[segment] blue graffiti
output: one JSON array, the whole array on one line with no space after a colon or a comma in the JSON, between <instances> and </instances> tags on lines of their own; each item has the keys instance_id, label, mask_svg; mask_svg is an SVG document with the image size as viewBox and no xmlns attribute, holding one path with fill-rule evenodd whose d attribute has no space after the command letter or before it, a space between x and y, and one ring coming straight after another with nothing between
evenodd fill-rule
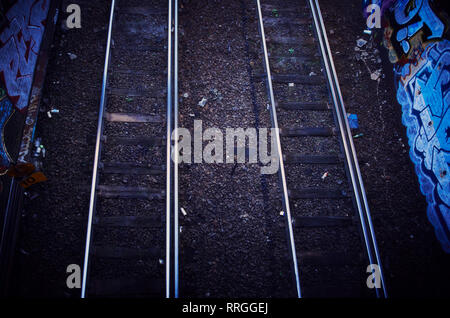
<instances>
[{"instance_id":1,"label":"blue graffiti","mask_svg":"<svg viewBox=\"0 0 450 318\"><path fill-rule=\"evenodd\" d=\"M428 45L421 57L422 66L415 70L415 74L410 74L412 69L409 63L401 68L402 78L407 78L406 82L399 81L397 93L397 98L402 107L402 122L407 128L407 132L410 148L410 156L415 166L422 192L426 197L428 203L427 216L435 228L436 234L446 252L450 252L450 146L449 142L450 132L450 114L449 110L450 100L450 43L448 39Z\"/></svg>"},{"instance_id":2,"label":"blue graffiti","mask_svg":"<svg viewBox=\"0 0 450 318\"><path fill-rule=\"evenodd\" d=\"M436 15L431 8L428 0L417 0L413 1L409 0L398 0L395 6L395 13L394 13L396 22L400 25L404 25L408 23L417 16L421 17L419 21L412 23L401 29L397 32L396 39L400 43L404 53L408 53L410 49L410 45L408 41L413 36L426 25L431 33L425 40L429 40L441 38L444 32L445 26Z\"/></svg>"}]
</instances>

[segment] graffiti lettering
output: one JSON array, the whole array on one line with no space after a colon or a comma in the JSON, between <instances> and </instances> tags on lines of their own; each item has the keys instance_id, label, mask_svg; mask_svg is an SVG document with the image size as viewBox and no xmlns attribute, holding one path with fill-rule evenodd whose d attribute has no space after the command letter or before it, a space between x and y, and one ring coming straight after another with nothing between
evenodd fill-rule
<instances>
[{"instance_id":1,"label":"graffiti lettering","mask_svg":"<svg viewBox=\"0 0 450 318\"><path fill-rule=\"evenodd\" d=\"M415 166L422 192L426 197L428 205L427 212L428 218L435 228L436 235L445 251L450 253L450 138L450 40L442 38L444 34L446 21L439 18L439 10L445 1L415 0L397 0L390 6L392 14L386 16L386 20L389 24L384 30L383 44L388 48L390 61L395 64L397 99L402 108L402 122L407 128L408 141L410 148L410 157ZM390 0L381 1L383 8Z\"/></svg>"},{"instance_id":2,"label":"graffiti lettering","mask_svg":"<svg viewBox=\"0 0 450 318\"><path fill-rule=\"evenodd\" d=\"M427 37L427 40L436 39L442 37L444 30L444 25L430 7L429 0L418 0L414 1L406 0L398 0L395 10L395 20L400 25L408 24L411 20L417 16L421 19L418 21L410 24L397 31L396 40L401 43L402 49L405 54L409 52L411 46L408 40L411 38L426 25L432 34Z\"/></svg>"}]
</instances>

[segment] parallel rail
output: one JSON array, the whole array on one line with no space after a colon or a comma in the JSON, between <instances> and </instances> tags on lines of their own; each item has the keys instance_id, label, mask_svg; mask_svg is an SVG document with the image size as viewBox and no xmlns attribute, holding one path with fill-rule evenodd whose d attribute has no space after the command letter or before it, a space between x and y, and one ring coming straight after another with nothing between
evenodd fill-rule
<instances>
[{"instance_id":1,"label":"parallel rail","mask_svg":"<svg viewBox=\"0 0 450 318\"><path fill-rule=\"evenodd\" d=\"M272 127L276 129L276 149L279 159L279 175L282 188L283 198L283 207L285 212L286 218L289 241L289 247L292 257L295 281L298 298L302 297L301 293L300 282L296 251L293 231L291 211L289 202L289 198L282 152L276 109L275 97L273 91L272 78L265 35L260 0L257 0L257 5L260 31L262 40L264 59L264 65L267 76L268 89L271 106L270 110L272 125Z\"/></svg>"},{"instance_id":2,"label":"parallel rail","mask_svg":"<svg viewBox=\"0 0 450 318\"><path fill-rule=\"evenodd\" d=\"M109 73L113 72L110 62L115 11L121 12L122 7L117 8L116 4L120 0L112 0L109 20L99 113L95 143L95 152L93 166L83 268L81 298L87 297L89 285L92 253L108 258L113 253L115 258L144 257L150 252L155 253L157 249L147 249L141 250L116 246L98 249L93 246L93 232L94 224L98 224L102 219L96 216L97 197L100 195L109 199L132 199L159 200L165 198L165 258L159 262L165 264L164 293L166 297L178 297L178 212L178 171L177 162L173 163L172 152L172 130L178 126L178 75L177 51L178 43L178 0L169 0L167 14L167 91L163 94L156 94L167 99L166 114L166 153L165 157L166 165L157 167L130 163L119 163L105 164L101 162L102 154L102 149L104 142L131 145L156 146L161 145L162 138L136 137L129 137L132 133L124 137L117 137L105 138L104 133L104 120L120 123L158 123L160 117L141 114L115 113L106 113L108 93L129 96L145 96L145 92L136 92L131 94L129 90L115 89L108 89ZM147 175L158 174L163 167L165 171L165 191L163 195L149 192L148 188L138 187L106 186L99 186L99 167L104 173L123 174L138 174ZM153 216L147 217L131 216L108 217L103 219L103 225L126 227L143 227L150 226L158 219ZM105 288L119 286L119 290L129 287L133 293L134 284L131 279L129 283L124 281L104 283ZM130 13L140 12L143 8L138 7L126 9L126 3L122 0L124 11ZM115 73L134 74L132 70ZM151 14L160 14L161 10L155 9ZM150 47L152 43L144 43Z\"/></svg>"},{"instance_id":3,"label":"parallel rail","mask_svg":"<svg viewBox=\"0 0 450 318\"><path fill-rule=\"evenodd\" d=\"M349 177L352 189L352 196L361 227L365 250L371 269L375 271L374 265L378 265L380 270L381 288L376 288L376 297L387 297L387 292L374 230L356 153L338 80L318 0L308 0L314 23L314 28L319 44L321 57L333 106L332 110L338 128L299 128L295 129L281 128L281 134L286 137L327 136L339 136L347 173ZM273 87L273 82L286 83L290 82L305 85L320 85L320 79L294 74L272 74L265 32L261 1L257 0L257 7L264 63L265 75L268 93L271 105L270 109L273 128L279 129L277 117L277 106L285 109L296 110L327 111L329 106L324 106L319 102L304 102L277 104ZM302 255L298 256L294 238L294 232L292 224L293 215L290 206L290 198L301 199L316 199L337 198L341 197L342 192L322 191L311 189L296 192L288 190L286 171L283 160L294 157L291 155L283 156L280 132L275 135L280 163L279 175L282 192L282 200L286 218L289 248L291 255L295 284L298 298L302 297L302 290L300 282L299 263L302 264ZM307 164L334 164L339 162L340 157L322 155L322 156L303 156L297 157L296 163ZM280 43L286 44L297 39L286 38L274 38ZM303 217L311 222L312 217ZM326 227L326 222L320 222Z\"/></svg>"}]
</instances>

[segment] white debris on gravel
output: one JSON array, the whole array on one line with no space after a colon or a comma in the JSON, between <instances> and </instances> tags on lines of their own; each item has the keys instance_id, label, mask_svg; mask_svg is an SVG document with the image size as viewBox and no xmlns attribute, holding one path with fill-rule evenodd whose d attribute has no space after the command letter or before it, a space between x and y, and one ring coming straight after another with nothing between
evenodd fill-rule
<instances>
[{"instance_id":1,"label":"white debris on gravel","mask_svg":"<svg viewBox=\"0 0 450 318\"><path fill-rule=\"evenodd\" d=\"M77 55L69 52L70 53L67 53L70 59L73 60L77 58Z\"/></svg>"},{"instance_id":2,"label":"white debris on gravel","mask_svg":"<svg viewBox=\"0 0 450 318\"><path fill-rule=\"evenodd\" d=\"M368 41L361 38L356 40L357 46L354 47L355 52L355 60L363 62L370 76L371 80L378 81L379 83L384 76L380 67L382 61L379 55L378 49L374 48L374 43L372 38Z\"/></svg>"},{"instance_id":3,"label":"white debris on gravel","mask_svg":"<svg viewBox=\"0 0 450 318\"><path fill-rule=\"evenodd\" d=\"M198 104L200 107L204 107L206 105L207 99L203 97L201 101L200 100Z\"/></svg>"},{"instance_id":4,"label":"white debris on gravel","mask_svg":"<svg viewBox=\"0 0 450 318\"><path fill-rule=\"evenodd\" d=\"M381 69L379 69L371 73L371 78L372 80L376 81L380 78L381 74Z\"/></svg>"},{"instance_id":5,"label":"white debris on gravel","mask_svg":"<svg viewBox=\"0 0 450 318\"><path fill-rule=\"evenodd\" d=\"M361 48L368 43L367 42L367 41L361 38L356 41L358 47Z\"/></svg>"},{"instance_id":6,"label":"white debris on gravel","mask_svg":"<svg viewBox=\"0 0 450 318\"><path fill-rule=\"evenodd\" d=\"M183 215L186 216L187 214L187 213L184 208L181 207L180 209Z\"/></svg>"}]
</instances>

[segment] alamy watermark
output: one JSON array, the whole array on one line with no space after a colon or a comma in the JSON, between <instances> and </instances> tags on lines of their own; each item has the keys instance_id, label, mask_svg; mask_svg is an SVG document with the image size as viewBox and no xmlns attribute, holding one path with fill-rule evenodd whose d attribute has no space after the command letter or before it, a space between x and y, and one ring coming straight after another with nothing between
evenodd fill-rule
<instances>
[{"instance_id":1,"label":"alamy watermark","mask_svg":"<svg viewBox=\"0 0 450 318\"><path fill-rule=\"evenodd\" d=\"M371 4L366 7L366 12L370 14L367 18L366 22L367 26L369 29L376 28L381 28L381 10L379 5L375 4Z\"/></svg>"},{"instance_id":2,"label":"alamy watermark","mask_svg":"<svg viewBox=\"0 0 450 318\"><path fill-rule=\"evenodd\" d=\"M66 25L68 29L79 28L81 28L81 9L79 5L77 4L71 4L67 6L66 11L66 12L71 14L66 18Z\"/></svg>"},{"instance_id":3,"label":"alamy watermark","mask_svg":"<svg viewBox=\"0 0 450 318\"><path fill-rule=\"evenodd\" d=\"M371 264L367 266L366 271L367 273L371 273L368 277L366 281L366 283L367 287L371 289L376 288L378 289L381 288L381 270L378 264Z\"/></svg>"},{"instance_id":4,"label":"alamy watermark","mask_svg":"<svg viewBox=\"0 0 450 318\"><path fill-rule=\"evenodd\" d=\"M205 163L220 164L224 163L229 164L242 163L246 163L246 155L248 152L248 163L253 164L260 163L261 167L260 170L262 174L275 174L278 170L280 165L276 137L279 131L274 128L258 128L226 128L224 133L218 128L208 128L203 131L203 124L202 120L194 120L193 137L189 130L185 128L178 128L172 132L172 140L176 142L178 133L178 156L172 147L172 157L175 163ZM269 149L269 138L270 140L270 152Z\"/></svg>"},{"instance_id":5,"label":"alamy watermark","mask_svg":"<svg viewBox=\"0 0 450 318\"><path fill-rule=\"evenodd\" d=\"M69 274L66 280L66 286L70 289L77 288L77 289L81 288L81 270L79 265L75 264L71 264L67 266L66 271Z\"/></svg>"}]
</instances>

